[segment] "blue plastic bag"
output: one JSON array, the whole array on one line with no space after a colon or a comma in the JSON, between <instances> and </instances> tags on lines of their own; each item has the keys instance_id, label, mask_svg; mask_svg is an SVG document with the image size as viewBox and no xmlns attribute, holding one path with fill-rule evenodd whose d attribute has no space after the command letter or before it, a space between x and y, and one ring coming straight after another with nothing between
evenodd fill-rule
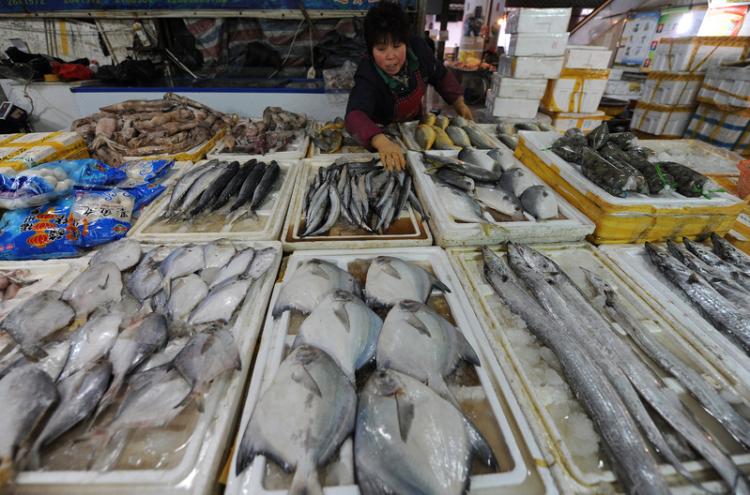
<instances>
[{"instance_id":1,"label":"blue plastic bag","mask_svg":"<svg viewBox=\"0 0 750 495\"><path fill-rule=\"evenodd\" d=\"M137 160L125 162L119 169L125 173L126 178L118 184L119 187L128 188L152 183L164 175L174 164L174 160Z\"/></svg>"}]
</instances>

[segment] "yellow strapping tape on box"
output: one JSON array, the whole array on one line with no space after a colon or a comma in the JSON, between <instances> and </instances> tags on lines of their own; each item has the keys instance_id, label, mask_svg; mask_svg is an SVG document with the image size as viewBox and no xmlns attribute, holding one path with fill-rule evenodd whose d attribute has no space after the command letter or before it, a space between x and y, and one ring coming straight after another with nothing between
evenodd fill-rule
<instances>
[{"instance_id":1,"label":"yellow strapping tape on box","mask_svg":"<svg viewBox=\"0 0 750 495\"><path fill-rule=\"evenodd\" d=\"M647 80L682 81L698 81L704 79L705 74L699 73L684 72L680 73L674 73L658 71L652 71L647 75Z\"/></svg>"},{"instance_id":2,"label":"yellow strapping tape on box","mask_svg":"<svg viewBox=\"0 0 750 495\"><path fill-rule=\"evenodd\" d=\"M584 91L585 80L607 80L611 71L608 69L603 70L589 69L574 69L564 68L561 72L560 77L556 80L550 80L547 85L544 96L541 101L543 107L552 112L578 112L581 110ZM554 96L557 80L570 79L574 80L574 85L569 97L568 103L566 108L561 107L556 101Z\"/></svg>"}]
</instances>

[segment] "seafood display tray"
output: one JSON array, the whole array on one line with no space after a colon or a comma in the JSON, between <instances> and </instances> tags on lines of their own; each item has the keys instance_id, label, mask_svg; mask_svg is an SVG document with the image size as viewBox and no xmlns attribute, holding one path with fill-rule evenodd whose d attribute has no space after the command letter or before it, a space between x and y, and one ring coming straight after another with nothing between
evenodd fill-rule
<instances>
[{"instance_id":1,"label":"seafood display tray","mask_svg":"<svg viewBox=\"0 0 750 495\"><path fill-rule=\"evenodd\" d=\"M626 198L615 197L587 179L577 168L552 152L549 148L560 135L554 132L541 132L521 131L515 154L524 164L574 206L587 215L596 225L596 230L590 239L596 243L630 243L648 241L658 242L670 238L695 237L712 231L723 234L731 228L744 203L736 197L720 191L710 199L702 197L689 198L673 192L656 195L631 194Z\"/></svg>"},{"instance_id":2,"label":"seafood display tray","mask_svg":"<svg viewBox=\"0 0 750 495\"><path fill-rule=\"evenodd\" d=\"M325 260L345 269L350 269L352 263L363 262L381 255L396 256L429 269L453 291L444 295L450 315L479 355L482 366L475 369L480 384L460 385L452 389L462 406L484 399L488 410L482 416L495 429L504 452L499 459L501 472L475 475L471 477L471 492L475 494L557 494L557 489L500 367L493 356L484 354L488 344L444 251L436 246L410 249L375 249L297 252L289 257L285 273L279 278L269 303L273 305L279 293L282 281L290 276L304 262L314 258ZM292 475L280 480L274 480L275 486L268 486L266 477L269 472L265 457L259 455L239 477L235 471L236 457L241 439L254 408L263 392L270 384L279 365L295 337L289 334L292 317L288 311L275 321L269 312L267 316L259 350L236 439L226 492L231 495L248 494L280 495L286 492ZM344 442L339 451L338 459L330 470L337 473L340 484L330 487L323 481L325 494L354 495L360 493L355 481L352 437Z\"/></svg>"},{"instance_id":3,"label":"seafood display tray","mask_svg":"<svg viewBox=\"0 0 750 495\"><path fill-rule=\"evenodd\" d=\"M370 234L357 230L342 231L340 221L328 232L320 235L304 237L300 236L304 218L302 214L305 194L319 167L331 165L335 160L350 159L373 158L377 155L344 155L337 157L307 159L303 161L297 179L282 232L281 238L285 251L320 249L376 248L426 246L432 245L432 235L425 221L408 204L391 226L387 234Z\"/></svg>"},{"instance_id":4,"label":"seafood display tray","mask_svg":"<svg viewBox=\"0 0 750 495\"><path fill-rule=\"evenodd\" d=\"M683 337L696 344L696 351L722 367L726 376L733 376L735 380L747 387L745 396L750 396L750 358L710 323L702 317L689 301L650 261L643 245L623 245L619 246L602 246L600 250L619 270L630 286L644 293L652 300L655 307L664 318L681 325Z\"/></svg>"},{"instance_id":5,"label":"seafood display tray","mask_svg":"<svg viewBox=\"0 0 750 495\"><path fill-rule=\"evenodd\" d=\"M229 151L223 151L225 147L223 141L219 141L206 155L206 159L235 160L248 160L252 158L265 161L272 160L298 160L306 157L310 143L310 137L303 131L299 131L299 133L292 142L288 145L286 150L270 152L265 154L253 154L237 153Z\"/></svg>"},{"instance_id":6,"label":"seafood display tray","mask_svg":"<svg viewBox=\"0 0 750 495\"><path fill-rule=\"evenodd\" d=\"M274 240L278 239L292 192L300 168L298 160L276 160L282 170L276 183L264 202L256 212L256 216L249 216L233 224L230 229L226 230L226 216L214 213L205 213L194 218L193 223L179 221L175 222L162 222L161 216L168 206L172 189L170 187L151 205L144 212L135 227L127 235L141 241L175 241L206 240L221 238L233 240ZM169 185L173 186L180 177L189 170L188 166L170 181ZM251 155L239 155L233 160L242 161L250 160ZM267 162L274 158L268 155L262 159Z\"/></svg>"},{"instance_id":7,"label":"seafood display tray","mask_svg":"<svg viewBox=\"0 0 750 495\"><path fill-rule=\"evenodd\" d=\"M416 152L408 152L408 160L414 180L417 195L430 216L429 224L438 245L447 247L494 244L503 241L511 240L523 242L564 242L581 240L594 231L594 224L584 215L565 201L561 196L551 189L558 202L560 214L564 218L540 221L531 220L502 222L498 225L487 224L485 229L481 224L455 221L450 215L438 192L434 180L426 174L421 155ZM526 167L514 157L517 167L529 171ZM504 145L497 146L511 156L512 152ZM538 184L544 184L541 180L537 179ZM453 157L457 152L450 152Z\"/></svg>"},{"instance_id":8,"label":"seafood display tray","mask_svg":"<svg viewBox=\"0 0 750 495\"><path fill-rule=\"evenodd\" d=\"M704 175L727 176L735 176L739 174L737 164L745 158L735 152L717 147L705 142L695 139L650 139L639 140L640 144L658 153L667 152L676 148L682 148L685 154L689 154L693 156L692 162L683 164Z\"/></svg>"},{"instance_id":9,"label":"seafood display tray","mask_svg":"<svg viewBox=\"0 0 750 495\"><path fill-rule=\"evenodd\" d=\"M371 153L367 150L359 145L353 146L344 146L338 151L334 153L326 153L322 152L315 142L315 141L311 136L310 145L309 157L322 158L330 157L335 158L345 155L370 155ZM317 133L327 122L315 122L308 126L308 133ZM341 132L346 132L344 128Z\"/></svg>"},{"instance_id":10,"label":"seafood display tray","mask_svg":"<svg viewBox=\"0 0 750 495\"><path fill-rule=\"evenodd\" d=\"M419 123L416 121L409 121L411 122L400 123L399 127L402 137L402 142L405 144L407 149L413 151L421 151L423 150L417 143L415 139L415 132L416 128ZM483 132L496 148L502 148L504 147L500 141L495 137L495 124L482 124L476 123L475 126ZM443 151L441 150L429 150L432 151Z\"/></svg>"},{"instance_id":11,"label":"seafood display tray","mask_svg":"<svg viewBox=\"0 0 750 495\"><path fill-rule=\"evenodd\" d=\"M273 247L278 250L276 260L260 280L255 282L240 308L235 321L234 328L242 364L242 370L216 380L205 397L205 409L196 422L192 435L183 447L184 451L182 458L175 467L167 469L147 469L115 470L106 472L90 471L25 471L18 474L13 493L17 495L74 493L79 494L147 495L208 494L213 493L235 421L246 380L249 375L253 352L281 260L281 247L279 242L248 242L234 241L239 246L260 248ZM180 246L177 242L142 243L153 246L161 245Z\"/></svg>"},{"instance_id":12,"label":"seafood display tray","mask_svg":"<svg viewBox=\"0 0 750 495\"><path fill-rule=\"evenodd\" d=\"M562 493L620 493L613 473L600 462L604 457L600 441L598 453L580 456L582 441L572 423L574 415L586 414L576 400L575 408L554 405L547 376L543 375L544 385L533 384L534 365L529 366L529 342L544 362L541 346L526 328L521 318L511 313L484 278L482 256L477 248L450 248L448 254L490 344L486 352L494 352L523 410ZM663 336L659 340L715 384L726 387L747 400L749 390L726 374L729 364L718 361L712 356L702 356L686 327L688 320L676 320L665 315L650 295L636 287L632 287L607 257L585 242L565 245L539 246L538 250L558 263L587 296L591 293L582 271L576 268L582 266L600 276L616 289L628 312L654 332ZM676 391L683 402L723 445L729 445L735 462L746 471L750 466L750 455L730 439L727 434L676 381L666 378L665 383ZM674 493L695 493L695 487L676 475L672 465L662 464L660 469L667 478ZM695 474L712 474L710 467L703 461L689 461L684 465ZM704 479L706 488L717 490L722 486L711 478ZM574 400L572 392L567 392L567 401ZM522 331L527 335L519 340L518 331Z\"/></svg>"}]
</instances>

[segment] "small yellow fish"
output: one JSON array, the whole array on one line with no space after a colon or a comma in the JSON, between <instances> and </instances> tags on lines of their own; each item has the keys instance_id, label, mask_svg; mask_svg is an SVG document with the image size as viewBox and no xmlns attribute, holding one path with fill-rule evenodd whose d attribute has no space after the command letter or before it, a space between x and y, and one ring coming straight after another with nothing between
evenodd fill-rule
<instances>
[{"instance_id":1,"label":"small yellow fish","mask_svg":"<svg viewBox=\"0 0 750 495\"><path fill-rule=\"evenodd\" d=\"M450 121L449 120L446 116L441 115L436 117L436 120L435 125L445 130L449 125Z\"/></svg>"},{"instance_id":2,"label":"small yellow fish","mask_svg":"<svg viewBox=\"0 0 750 495\"><path fill-rule=\"evenodd\" d=\"M432 113L428 112L424 116L420 122L420 124L431 126L435 124L436 120L436 115Z\"/></svg>"},{"instance_id":3,"label":"small yellow fish","mask_svg":"<svg viewBox=\"0 0 750 495\"><path fill-rule=\"evenodd\" d=\"M433 147L439 150L461 150L461 148L455 145L448 135L445 130L441 128L436 126L432 126L432 128L436 134L436 138Z\"/></svg>"},{"instance_id":4,"label":"small yellow fish","mask_svg":"<svg viewBox=\"0 0 750 495\"><path fill-rule=\"evenodd\" d=\"M423 150L427 150L431 149L435 141L436 137L436 133L432 126L424 125L418 125L415 131L415 139L417 143Z\"/></svg>"}]
</instances>

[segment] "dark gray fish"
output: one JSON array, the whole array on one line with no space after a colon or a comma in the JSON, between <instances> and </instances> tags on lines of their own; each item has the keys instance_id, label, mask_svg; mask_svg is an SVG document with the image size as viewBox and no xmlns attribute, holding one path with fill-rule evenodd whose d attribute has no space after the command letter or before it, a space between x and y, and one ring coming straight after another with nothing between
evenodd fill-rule
<instances>
[{"instance_id":1,"label":"dark gray fish","mask_svg":"<svg viewBox=\"0 0 750 495\"><path fill-rule=\"evenodd\" d=\"M216 210L221 208L227 204L232 197L238 194L244 182L257 163L257 159L252 159L240 167L236 174L232 177L225 187L216 198L214 202L210 206L211 209Z\"/></svg>"},{"instance_id":2,"label":"dark gray fish","mask_svg":"<svg viewBox=\"0 0 750 495\"><path fill-rule=\"evenodd\" d=\"M544 185L535 185L528 188L521 194L520 201L524 209L538 220L546 220L558 217L558 202L552 193Z\"/></svg>"},{"instance_id":3,"label":"dark gray fish","mask_svg":"<svg viewBox=\"0 0 750 495\"><path fill-rule=\"evenodd\" d=\"M260 181L253 194L250 205L250 209L254 210L261 205L264 200L273 187L280 173L280 167L276 161L272 161L266 168L261 180Z\"/></svg>"},{"instance_id":4,"label":"dark gray fish","mask_svg":"<svg viewBox=\"0 0 750 495\"><path fill-rule=\"evenodd\" d=\"M473 192L475 188L475 184L474 180L457 171L446 167L444 167L437 170L432 176L444 184L469 193Z\"/></svg>"},{"instance_id":5,"label":"dark gray fish","mask_svg":"<svg viewBox=\"0 0 750 495\"><path fill-rule=\"evenodd\" d=\"M239 163L235 161L228 164L223 170L205 190L198 199L196 203L187 214L188 218L192 217L204 211L213 203L214 203L221 193L226 189L229 182L238 175Z\"/></svg>"},{"instance_id":6,"label":"dark gray fish","mask_svg":"<svg viewBox=\"0 0 750 495\"><path fill-rule=\"evenodd\" d=\"M235 201L230 207L229 211L235 211L241 206L251 201L255 190L260 182L265 172L266 165L261 162L254 166L243 183Z\"/></svg>"},{"instance_id":7,"label":"dark gray fish","mask_svg":"<svg viewBox=\"0 0 750 495\"><path fill-rule=\"evenodd\" d=\"M198 177L187 192L180 206L175 211L171 218L186 216L198 203L204 192L223 174L229 164L225 162L220 162L217 165Z\"/></svg>"}]
</instances>

